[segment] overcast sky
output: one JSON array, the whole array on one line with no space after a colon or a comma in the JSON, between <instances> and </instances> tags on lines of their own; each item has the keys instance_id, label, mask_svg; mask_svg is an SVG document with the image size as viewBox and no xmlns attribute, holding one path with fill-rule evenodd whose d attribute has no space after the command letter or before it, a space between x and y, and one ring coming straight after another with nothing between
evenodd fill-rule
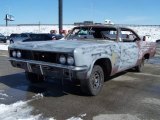
<instances>
[{"instance_id":1,"label":"overcast sky","mask_svg":"<svg viewBox=\"0 0 160 120\"><path fill-rule=\"evenodd\" d=\"M159 16L160 8L160 0L107 0L63 0L64 2L64 23L71 23L91 20L95 22L104 22L105 19L109 19L113 21L114 23L129 24L156 24L160 25L160 14ZM0 0L0 24L5 24L4 18L6 13L13 14L11 15L15 16L15 21L11 23L13 24L22 24L39 23L39 20L43 25L43 23L54 24L58 23L58 0Z\"/></svg>"}]
</instances>

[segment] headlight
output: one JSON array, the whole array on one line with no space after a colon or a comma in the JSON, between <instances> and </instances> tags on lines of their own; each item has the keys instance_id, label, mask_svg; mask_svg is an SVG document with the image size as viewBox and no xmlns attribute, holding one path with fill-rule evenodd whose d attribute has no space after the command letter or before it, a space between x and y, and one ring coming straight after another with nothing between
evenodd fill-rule
<instances>
[{"instance_id":1,"label":"headlight","mask_svg":"<svg viewBox=\"0 0 160 120\"><path fill-rule=\"evenodd\" d=\"M65 64L66 62L66 57L63 55L61 55L59 59L59 61L61 64Z\"/></svg>"},{"instance_id":2,"label":"headlight","mask_svg":"<svg viewBox=\"0 0 160 120\"><path fill-rule=\"evenodd\" d=\"M70 56L67 58L67 62L69 65L73 65L74 63L74 58Z\"/></svg>"},{"instance_id":3,"label":"headlight","mask_svg":"<svg viewBox=\"0 0 160 120\"><path fill-rule=\"evenodd\" d=\"M16 57L17 55L16 51L12 51L12 57Z\"/></svg>"},{"instance_id":4,"label":"headlight","mask_svg":"<svg viewBox=\"0 0 160 120\"><path fill-rule=\"evenodd\" d=\"M20 58L22 57L22 55L20 51L17 52L17 57Z\"/></svg>"}]
</instances>

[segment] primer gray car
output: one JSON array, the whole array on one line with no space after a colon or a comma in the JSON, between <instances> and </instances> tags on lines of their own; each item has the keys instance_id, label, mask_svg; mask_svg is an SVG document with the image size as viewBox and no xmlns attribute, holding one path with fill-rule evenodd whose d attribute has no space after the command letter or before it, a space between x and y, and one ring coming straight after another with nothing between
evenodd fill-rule
<instances>
[{"instance_id":1,"label":"primer gray car","mask_svg":"<svg viewBox=\"0 0 160 120\"><path fill-rule=\"evenodd\" d=\"M40 42L21 43L17 43L9 46L9 51L11 64L15 67L25 69L28 80L32 82L40 82L44 80L46 76L52 76L56 78L67 79L74 82L79 82L81 87L82 91L90 95L97 95L101 90L104 82L108 77L120 72L128 69L133 68L138 72L141 72L144 62L144 60L154 56L156 47L155 43L142 41L138 35L132 30L127 28L123 28L114 26L91 26L84 26L76 27L66 36L65 40Z\"/></svg>"}]
</instances>

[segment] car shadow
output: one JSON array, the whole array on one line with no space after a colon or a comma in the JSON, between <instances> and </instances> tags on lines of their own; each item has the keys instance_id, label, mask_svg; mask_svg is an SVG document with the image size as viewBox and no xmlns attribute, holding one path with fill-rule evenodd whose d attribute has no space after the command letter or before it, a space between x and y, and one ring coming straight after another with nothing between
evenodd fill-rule
<instances>
[{"instance_id":1,"label":"car shadow","mask_svg":"<svg viewBox=\"0 0 160 120\"><path fill-rule=\"evenodd\" d=\"M16 73L18 74L13 74L4 76L0 76L0 83L1 83L9 87L9 88L16 89L27 92L31 92L37 94L37 93L41 93L45 96L50 97L60 97L65 95L72 94L80 95L84 96L82 92L81 91L79 86L75 86L75 85L68 81L64 81L58 80L47 79L46 81L42 83L32 84L26 80L25 75L24 73Z\"/></svg>"},{"instance_id":2,"label":"car shadow","mask_svg":"<svg viewBox=\"0 0 160 120\"><path fill-rule=\"evenodd\" d=\"M26 92L31 92L36 94L41 93L45 96L48 97L60 97L71 94L71 95L84 96L88 96L81 92L81 88L80 85L76 85L70 81L66 80L60 80L50 79L50 78L46 80L46 81L42 83L32 84L27 81L25 77L25 75L22 71L22 73L13 74L4 76L0 76L0 83L2 83L7 86L11 88L20 90ZM109 81L119 76L123 75L127 73L127 71L126 71L119 73L111 77L108 77L106 81L105 79L105 82Z\"/></svg>"}]
</instances>

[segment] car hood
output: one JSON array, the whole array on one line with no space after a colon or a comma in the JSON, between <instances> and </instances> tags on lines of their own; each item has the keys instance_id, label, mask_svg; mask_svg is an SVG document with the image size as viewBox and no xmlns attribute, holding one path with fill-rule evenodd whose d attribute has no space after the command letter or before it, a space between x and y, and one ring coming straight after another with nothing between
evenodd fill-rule
<instances>
[{"instance_id":1,"label":"car hood","mask_svg":"<svg viewBox=\"0 0 160 120\"><path fill-rule=\"evenodd\" d=\"M105 42L104 41L88 40L87 41L83 40L84 41L80 40L59 40L57 41L51 41L35 42L20 42L13 44L12 43L9 47L9 49L18 49L29 50L42 51L46 51L61 52L73 52L75 48L81 47L85 45L94 45L98 43L100 44Z\"/></svg>"}]
</instances>

